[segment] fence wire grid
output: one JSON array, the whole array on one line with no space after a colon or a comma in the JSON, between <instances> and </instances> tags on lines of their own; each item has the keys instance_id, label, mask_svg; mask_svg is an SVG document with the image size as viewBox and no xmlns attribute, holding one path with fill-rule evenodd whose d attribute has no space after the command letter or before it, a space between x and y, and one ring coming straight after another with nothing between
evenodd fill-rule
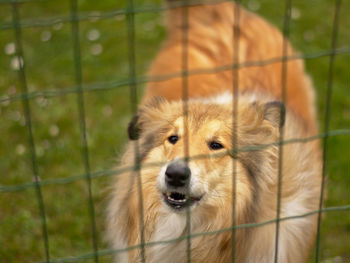
<instances>
[{"instance_id":1,"label":"fence wire grid","mask_svg":"<svg viewBox=\"0 0 350 263\"><path fill-rule=\"evenodd\" d=\"M340 14L344 5L341 0L328 1L326 9L330 6L328 25L331 33L322 38L330 42L314 50L313 45L306 53L287 56L287 39L293 38L293 31L299 28L294 25L301 15L308 16L306 9L302 13L294 6L302 1L293 0L278 1L274 0L258 1L248 0L235 2L254 11L259 11L266 3L282 22L280 27L284 37L283 54L279 57L264 61L240 62L238 57L239 9L234 7L235 21L232 64L211 68L188 70L187 32L188 14L187 6L194 3L184 0L178 4L184 6L182 16L183 36L182 72L171 72L166 75L146 77L144 72L158 48L141 50L139 42L143 38L150 46L164 37L158 17L168 8L159 1L151 5L144 1L128 0L118 3L102 4L73 0L59 2L46 0L0 0L0 42L8 59L1 62L1 67L10 61L8 68L0 79L0 132L8 134L14 133L16 138L5 137L0 145L3 149L0 153L7 161L0 162L0 167L4 167L0 184L1 213L0 218L4 223L0 228L3 237L2 242L9 241L10 234L5 229L17 215L11 207L22 195L27 198L28 191L34 190L35 194L31 201L37 220L21 234L28 235L26 231L35 229L34 240L40 239L41 246L34 247L35 258L26 257L26 247L22 256L19 247L7 245L0 250L0 257L4 257L4 263L18 258L22 262L110 262L110 255L140 248L142 261L145 262L145 247L182 240L186 241L187 262L191 262L191 240L199 236L216 234L232 230L233 238L237 229L261 226L267 224L276 224L275 246L275 262L278 263L279 222L318 214L318 224L315 250L309 262L325 262L321 250L321 242L329 231L321 231L323 219L322 214L333 212L349 213L350 200L346 198L340 202L333 201L331 206L324 207L326 178L329 170L329 151L331 138L350 138L350 116L338 129L332 129L331 120L334 105L332 104L337 60L345 59L350 53L350 46L339 37ZM93 115L93 106L97 105L106 119L105 130L113 125L112 117L124 118L117 128L126 127L125 111L128 117L137 112L140 88L149 81L161 81L182 76L183 112L187 117L188 77L193 75L231 70L233 75L232 94L238 94L238 69L243 68L282 62L282 100L285 101L285 80L288 69L286 61L303 59L308 63L323 61L324 95L321 132L316 136L300 139L284 140L284 130L280 127L280 139L273 144L279 147L278 198L276 219L260 223L239 225L232 221L232 227L212 232L191 233L188 226L186 235L174 240L146 243L144 239L144 233L140 231L141 241L139 245L118 250L105 248L100 225L100 211L105 204L98 192L105 186L105 179L140 167L139 158L135 155L135 166L111 169L106 169L105 158L112 158L115 150L112 146L107 153L97 152L98 143L122 145L126 135L119 135L118 139L100 139L107 134L92 131L99 128L99 114ZM282 176L283 144L302 143L317 139L323 140L323 151L322 188L318 210L305 214L282 218L280 214L280 203ZM51 202L56 202L56 196L48 198L50 191L56 192L58 199L70 191L70 187L83 196L71 202L83 207L84 223L89 226L79 231L88 231L89 245L80 243L79 254L72 248L62 251L55 249L61 243L54 237L61 229L55 229L55 214L62 208L55 208ZM69 74L69 80L59 75L56 83L54 67L43 71L43 82L36 74L33 54L42 46L31 40L31 35L37 34L43 43L53 42L61 31L63 49L70 49L62 63L56 65L56 70ZM67 107L62 116L75 112L75 116L67 125L60 117L55 117L60 124L51 125L41 130L51 118L43 115L38 109L49 112L44 104L56 99L51 109L57 111L61 107ZM61 157L45 157L61 133L69 134L74 128L72 140L66 140L61 148L67 150ZM102 26L113 36L123 22L119 39L123 44L106 45L106 49L98 42L104 36L95 28ZM68 157L73 163L67 165L67 170L72 165L79 168L58 172L54 176L50 176L49 164ZM107 62L115 67L99 78L98 71L105 71L104 64L117 48L122 55L121 63ZM272 145L238 149L234 143L237 127L233 116L233 153L258 150ZM304 33L304 40L312 43L316 36L312 30ZM45 62L50 66L50 59L58 59L52 54L45 59L39 59L39 63ZM57 51L56 47L51 46L43 50L43 57L52 50ZM140 171L137 176L140 193L138 198L142 200ZM137 55L140 50L148 55L140 62ZM68 143L73 141L75 150L70 154ZM42 10L50 10L44 18L38 16ZM27 200L22 200L19 208L25 210ZM191 212L187 209L187 225L190 225ZM146 34L137 36L141 24ZM239 96L234 96L233 107L237 107ZM13 168L17 162L31 163ZM113 96L122 96L119 102L114 102ZM345 255L342 262L350 259L350 254ZM16 125L10 124L12 117L16 119ZM6 222L7 213L14 213ZM191 160L206 156L191 156ZM49 84L44 88L32 86ZM235 204L233 204L233 220L235 217ZM141 215L139 225L145 224ZM94 11L95 4L102 11ZM146 166L160 166L158 162ZM14 203L5 204L12 197ZM7 156L12 149L16 154ZM101 154L98 163L94 158ZM314 1L319 6L327 4ZM143 16L147 23L137 18ZM22 174L12 179L14 173ZM185 116L184 121L185 131L187 123ZM185 146L185 157L189 155ZM40 65L39 71L47 66ZM53 10L59 6L59 13ZM101 68L91 66L97 63ZM145 213L140 206L140 214ZM139 152L137 143L135 153ZM119 113L113 112L113 106ZM233 189L233 201L236 194ZM67 62L72 66L67 69ZM72 223L67 219L66 224ZM152 35L156 31L161 33ZM153 21L156 15L158 20Z\"/></svg>"}]
</instances>

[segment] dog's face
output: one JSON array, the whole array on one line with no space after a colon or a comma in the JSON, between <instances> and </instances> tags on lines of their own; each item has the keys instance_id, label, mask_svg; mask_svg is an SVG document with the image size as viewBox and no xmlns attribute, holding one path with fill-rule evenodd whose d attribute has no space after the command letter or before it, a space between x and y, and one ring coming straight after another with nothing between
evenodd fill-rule
<instances>
[{"instance_id":1,"label":"dog's face","mask_svg":"<svg viewBox=\"0 0 350 263\"><path fill-rule=\"evenodd\" d=\"M180 116L171 123L170 128L163 138L162 153L166 162L158 174L157 183L157 188L160 193L165 204L176 211L181 211L188 205L194 208L214 197L215 198L221 193L230 191L231 184L224 184L228 177L232 177L232 165L233 161L231 157L227 152L231 147L230 128L230 123L226 123L217 116L208 117L203 110L203 115L195 119L191 115L187 122L185 116Z\"/></svg>"},{"instance_id":2,"label":"dog's face","mask_svg":"<svg viewBox=\"0 0 350 263\"><path fill-rule=\"evenodd\" d=\"M157 163L163 165L153 165L142 170L142 179L146 198L150 198L144 202L153 202L166 208L168 212L185 213L188 206L195 213L200 211L206 214L215 214L215 210L224 208L226 214L230 214L234 197L237 213L246 209L254 200L256 187L260 179L255 177L269 165L269 160L264 160L261 156L261 150L254 152L244 152L233 154L232 149L233 144L239 148L271 142L275 140L281 118L281 103L269 103L262 105L242 101L239 105L239 109L235 120L231 104L216 104L195 102L189 102L187 115L183 115L183 105L179 102L156 101L141 109L139 114L131 123L129 127L129 135L134 139L139 138L139 151L142 164ZM147 191L152 191L157 193L148 195ZM233 129L237 131L233 136Z\"/></svg>"}]
</instances>

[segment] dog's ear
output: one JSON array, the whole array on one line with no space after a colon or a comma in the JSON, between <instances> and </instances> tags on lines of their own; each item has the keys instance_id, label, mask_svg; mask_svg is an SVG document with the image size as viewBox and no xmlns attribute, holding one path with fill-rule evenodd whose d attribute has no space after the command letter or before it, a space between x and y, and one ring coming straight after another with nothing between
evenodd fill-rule
<instances>
[{"instance_id":1,"label":"dog's ear","mask_svg":"<svg viewBox=\"0 0 350 263\"><path fill-rule=\"evenodd\" d=\"M278 127L283 127L285 120L286 111L285 107L283 103L279 101L271 101L273 102L269 102L264 105L264 119L270 122L273 126Z\"/></svg>"},{"instance_id":2,"label":"dog's ear","mask_svg":"<svg viewBox=\"0 0 350 263\"><path fill-rule=\"evenodd\" d=\"M134 115L128 125L128 129L127 130L129 139L132 140L137 140L139 137L140 133L140 129L138 123L139 117L137 113L136 115Z\"/></svg>"},{"instance_id":3,"label":"dog's ear","mask_svg":"<svg viewBox=\"0 0 350 263\"><path fill-rule=\"evenodd\" d=\"M151 112L158 109L162 103L166 101L163 97L154 97L145 102L143 106L141 106L137 114L133 116L131 120L128 125L128 129L127 130L129 139L131 140L135 140L139 139L142 129L143 124L147 122L151 117Z\"/></svg>"}]
</instances>

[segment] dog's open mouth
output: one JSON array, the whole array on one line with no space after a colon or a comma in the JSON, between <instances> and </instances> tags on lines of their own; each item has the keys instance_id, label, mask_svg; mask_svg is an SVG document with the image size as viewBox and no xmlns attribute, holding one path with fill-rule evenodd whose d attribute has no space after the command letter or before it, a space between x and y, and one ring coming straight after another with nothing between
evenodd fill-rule
<instances>
[{"instance_id":1,"label":"dog's open mouth","mask_svg":"<svg viewBox=\"0 0 350 263\"><path fill-rule=\"evenodd\" d=\"M184 208L184 207L193 205L201 199L201 197L186 196L185 194L177 192L166 192L168 193L163 193L163 196L166 203L171 207L175 209L179 209Z\"/></svg>"}]
</instances>

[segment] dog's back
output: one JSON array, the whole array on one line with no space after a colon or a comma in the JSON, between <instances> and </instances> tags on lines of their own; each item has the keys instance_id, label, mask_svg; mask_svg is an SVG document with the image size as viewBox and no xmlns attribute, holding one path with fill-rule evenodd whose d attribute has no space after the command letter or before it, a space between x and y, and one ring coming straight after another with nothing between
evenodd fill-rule
<instances>
[{"instance_id":1,"label":"dog's back","mask_svg":"<svg viewBox=\"0 0 350 263\"><path fill-rule=\"evenodd\" d=\"M315 120L314 95L309 78L304 71L303 61L299 59L287 40L284 42L282 34L273 26L258 16L247 11L232 3L222 2L224 3L189 6L186 14L183 7L171 7L166 17L166 22L168 30L168 37L152 65L149 72L150 77L159 76L166 78L170 76L168 80L153 82L148 83L144 97L144 101L154 96L160 96L170 100L182 99L183 85L182 73L188 74L186 86L189 98L200 97L209 97L227 91L232 92L234 83L237 80L239 92L245 91L267 93L278 99L282 99L282 91L285 87L285 103L303 120L306 127L315 134L317 125ZM233 80L233 71L232 66L235 62L239 64L237 79ZM288 60L283 67L282 56L288 56ZM187 30L183 27L186 22L185 15L187 16ZM238 26L239 30L234 30L234 26ZM234 49L238 50L238 54L234 54ZM234 32L239 32L235 37Z\"/></svg>"}]
</instances>

